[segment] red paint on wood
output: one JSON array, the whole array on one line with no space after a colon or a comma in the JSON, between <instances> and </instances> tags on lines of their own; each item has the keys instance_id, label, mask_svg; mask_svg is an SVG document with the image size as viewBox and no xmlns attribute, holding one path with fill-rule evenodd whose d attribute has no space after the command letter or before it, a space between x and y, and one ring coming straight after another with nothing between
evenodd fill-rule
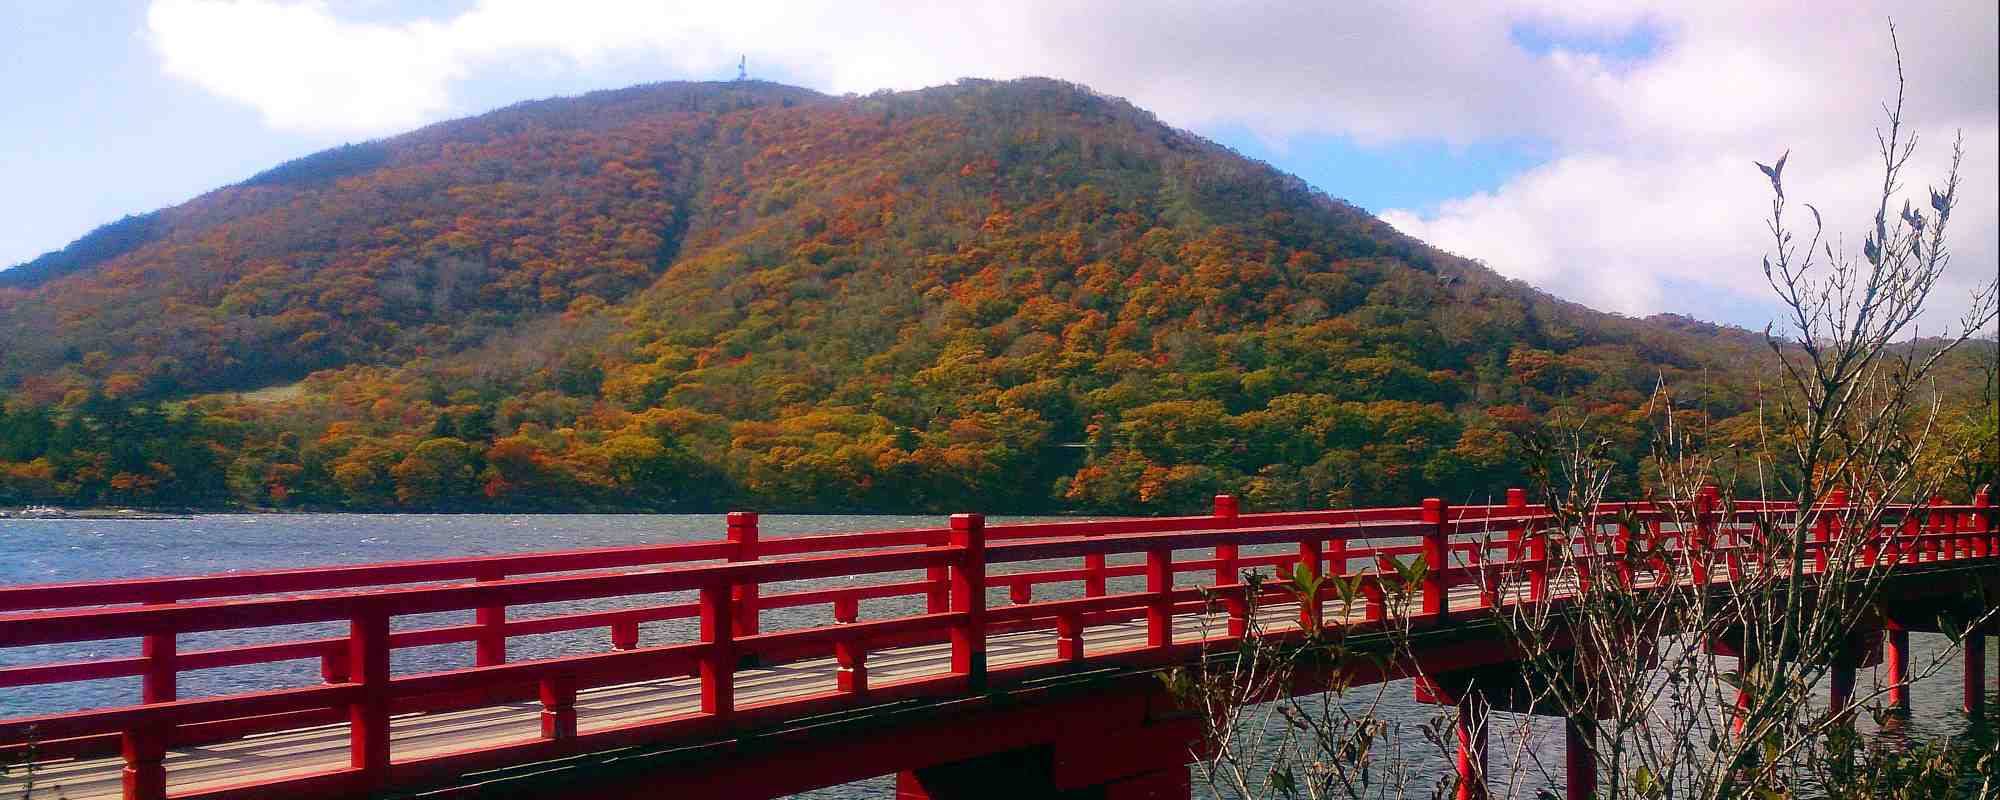
<instances>
[{"instance_id":1,"label":"red paint on wood","mask_svg":"<svg viewBox=\"0 0 2000 800\"><path fill-rule=\"evenodd\" d=\"M362 785L371 787L380 786L385 779L391 758L388 693L390 677L389 616L386 611L369 611L351 618L348 650L350 658L349 675L351 681L360 684L360 697L349 705L350 735L350 766L360 772Z\"/></svg>"},{"instance_id":2,"label":"red paint on wood","mask_svg":"<svg viewBox=\"0 0 2000 800\"><path fill-rule=\"evenodd\" d=\"M1238 560L1239 556L1239 547L1234 543L1216 545L1213 551L1216 563L1214 585L1222 586L1235 584L1240 581ZM1232 526L1239 515L1239 504L1236 497L1227 494L1214 496L1212 515L1217 519L1220 526Z\"/></svg>"},{"instance_id":3,"label":"red paint on wood","mask_svg":"<svg viewBox=\"0 0 2000 800\"><path fill-rule=\"evenodd\" d=\"M1170 598L1173 587L1172 550L1151 550L1146 553L1146 592L1151 595L1146 608L1148 647L1162 649L1172 646L1172 602Z\"/></svg>"},{"instance_id":4,"label":"red paint on wood","mask_svg":"<svg viewBox=\"0 0 2000 800\"><path fill-rule=\"evenodd\" d=\"M760 555L759 532L759 518L756 512L729 512L726 518L726 539L734 548L729 557L730 562L757 561ZM759 586L754 582L742 582L734 585L732 592L736 606L732 619L736 636L748 636L758 634L760 621Z\"/></svg>"},{"instance_id":5,"label":"red paint on wood","mask_svg":"<svg viewBox=\"0 0 2000 800\"><path fill-rule=\"evenodd\" d=\"M951 629L952 673L966 676L974 692L983 690L986 678L985 582L986 552L983 514L958 514L951 517L951 546L959 551L951 570L951 611L965 615L963 621Z\"/></svg>"},{"instance_id":6,"label":"red paint on wood","mask_svg":"<svg viewBox=\"0 0 2000 800\"><path fill-rule=\"evenodd\" d=\"M725 585L714 585L700 589L700 636L707 649L700 661L699 668L701 683L701 711L724 719L734 713L734 671L736 663L736 650L734 646L733 604L730 589Z\"/></svg>"},{"instance_id":7,"label":"red paint on wood","mask_svg":"<svg viewBox=\"0 0 2000 800\"><path fill-rule=\"evenodd\" d=\"M1887 695L1889 704L1893 709L1907 711L1910 706L1908 685L1909 675L1909 631L1899 627L1890 627L1886 632L1884 642L1886 677L1888 685Z\"/></svg>"},{"instance_id":8,"label":"red paint on wood","mask_svg":"<svg viewBox=\"0 0 2000 800\"><path fill-rule=\"evenodd\" d=\"M121 747L124 766L122 773L123 800L164 800L166 796L166 773L163 762L168 742L168 731L165 726L155 724L127 730L121 736Z\"/></svg>"},{"instance_id":9,"label":"red paint on wood","mask_svg":"<svg viewBox=\"0 0 2000 800\"><path fill-rule=\"evenodd\" d=\"M1591 743L1595 730L1595 721L1567 718L1565 726L1565 749L1566 797L1570 800L1591 800L1596 796L1597 773L1596 757Z\"/></svg>"},{"instance_id":10,"label":"red paint on wood","mask_svg":"<svg viewBox=\"0 0 2000 800\"><path fill-rule=\"evenodd\" d=\"M1421 612L1423 617L1443 623L1448 617L1448 588L1446 583L1448 530L1449 509L1442 499L1430 498L1424 500L1422 521L1427 527L1424 536L1422 554L1427 567L1422 584Z\"/></svg>"},{"instance_id":11,"label":"red paint on wood","mask_svg":"<svg viewBox=\"0 0 2000 800\"><path fill-rule=\"evenodd\" d=\"M569 740L577 737L576 680L569 676L553 676L539 681L538 691L542 707L540 718L542 738L548 740Z\"/></svg>"}]
</instances>

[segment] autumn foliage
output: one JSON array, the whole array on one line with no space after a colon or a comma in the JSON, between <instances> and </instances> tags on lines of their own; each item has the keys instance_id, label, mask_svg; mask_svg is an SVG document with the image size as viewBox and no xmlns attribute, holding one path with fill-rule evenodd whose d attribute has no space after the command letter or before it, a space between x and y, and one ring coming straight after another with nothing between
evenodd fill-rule
<instances>
[{"instance_id":1,"label":"autumn foliage","mask_svg":"<svg viewBox=\"0 0 2000 800\"><path fill-rule=\"evenodd\" d=\"M1633 321L1566 304L1401 235L1366 213L1119 102L1058 81L1026 80L837 99L770 84L668 84L534 103L307 158L73 246L30 279L0 284L0 501L357 509L556 510L575 509L1176 510L1226 490L1267 508L1398 502L1429 494L1481 499L1523 478L1509 434L1560 404L1589 411L1640 460L1648 400L1659 384L1701 388L1704 410L1722 419L1753 411L1758 338L1673 317Z\"/></svg>"}]
</instances>

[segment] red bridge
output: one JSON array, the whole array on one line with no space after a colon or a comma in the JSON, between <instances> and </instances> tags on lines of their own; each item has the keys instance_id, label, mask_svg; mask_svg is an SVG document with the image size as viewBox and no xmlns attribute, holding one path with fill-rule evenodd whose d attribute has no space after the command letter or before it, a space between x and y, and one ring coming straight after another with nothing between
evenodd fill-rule
<instances>
[{"instance_id":1,"label":"red bridge","mask_svg":"<svg viewBox=\"0 0 2000 800\"><path fill-rule=\"evenodd\" d=\"M1453 507L1432 499L1417 507L1238 515L1234 499L1219 496L1212 516L991 525L975 514L952 516L948 527L760 539L756 514L729 514L724 538L692 543L182 577L0 587L0 649L138 639L137 655L23 664L22 651L0 650L0 707L23 708L51 684L138 676L143 691L131 704L0 720L0 743L12 762L0 794L80 798L414 796L770 797L897 772L899 797L1187 798L1198 721L1168 700L1152 670L1192 661L1243 634L1251 601L1241 571L1294 565L1362 578L1368 601L1348 615L1268 581L1255 608L1269 631L1296 630L1302 615L1363 632L1387 624L1382 564L1418 557L1430 566L1409 612L1416 657L1430 674L1449 675L1505 661L1495 607L1565 592L1596 571L1586 554L1552 576L1561 547L1593 546L1536 532L1552 517L1511 491L1509 505ZM1903 507L1877 532L1867 556L1924 579L1890 586L1893 612L1886 637L1891 681L1907 659L1907 630L1925 630L1924 598L1995 582L2000 529L1983 493L1973 504ZM1727 581L1741 573L1758 517L1797 518L1792 506L1740 502L1725 514L1698 502L1693 526L1674 525L1669 508L1608 503L1599 543L1619 554L1639 535L1665 542L1669 553L1720 553L1690 576L1663 561L1635 580ZM181 697L182 672L317 659L320 679L308 685L203 697ZM261 629L344 622L346 636L182 650L182 634ZM510 661L509 638L597 629L609 632L600 653ZM397 649L470 643L472 666L413 674L390 669ZM1572 731L1568 781L1575 796L1588 794L1596 771ZM1983 686L1983 636L1968 637L1965 703L1976 706ZM470 623L411 628L397 617L470 610ZM795 609L772 617L815 620L786 630L766 630L764 611ZM561 613L509 616L511 607L570 603ZM1853 666L1835 669L1834 692L1852 691ZM1426 700L1452 702L1444 680L1427 686ZM864 619L860 611L899 603L905 611ZM1813 545L1823 559L1831 523L1821 523ZM1607 524L1613 514L1645 523L1638 531ZM1467 739L1461 774L1483 754Z\"/></svg>"}]
</instances>

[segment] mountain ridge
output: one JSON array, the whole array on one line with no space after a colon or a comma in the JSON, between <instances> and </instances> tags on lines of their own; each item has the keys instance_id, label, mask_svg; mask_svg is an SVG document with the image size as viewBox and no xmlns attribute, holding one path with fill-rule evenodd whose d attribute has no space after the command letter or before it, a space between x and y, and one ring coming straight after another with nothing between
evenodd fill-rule
<instances>
[{"instance_id":1,"label":"mountain ridge","mask_svg":"<svg viewBox=\"0 0 2000 800\"><path fill-rule=\"evenodd\" d=\"M1020 510L1162 510L1223 489L1285 506L1400 498L1438 483L1486 493L1523 475L1507 433L1565 406L1584 409L1622 439L1635 474L1655 388L1695 386L1718 417L1752 411L1763 339L1736 328L1595 313L1423 243L1300 180L1084 87L1044 78L840 97L766 83L659 84L528 103L306 157L158 213L153 238L29 288L0 286L0 382L26 431L0 457L16 465L15 496L110 496L174 482L187 470L222 476L192 493L240 506L431 509L690 508L736 503L823 509L947 508L973 499ZM217 465L177 467L133 451L94 468L45 444L67 420L133 413L173 400L206 426ZM271 403L234 403L229 391L301 381Z\"/></svg>"}]
</instances>

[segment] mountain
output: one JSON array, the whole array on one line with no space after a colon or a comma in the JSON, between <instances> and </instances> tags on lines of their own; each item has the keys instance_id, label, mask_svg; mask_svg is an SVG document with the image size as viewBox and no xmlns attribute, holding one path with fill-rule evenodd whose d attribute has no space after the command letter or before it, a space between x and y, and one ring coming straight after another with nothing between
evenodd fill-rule
<instances>
[{"instance_id":1,"label":"mountain","mask_svg":"<svg viewBox=\"0 0 2000 800\"><path fill-rule=\"evenodd\" d=\"M1405 500L1442 491L1464 502L1523 481L1508 432L1561 407L1587 411L1639 469L1649 400L1662 383L1720 419L1751 411L1765 348L1759 335L1680 318L1628 319L1565 303L1408 237L1355 207L1116 100L1058 80L1028 79L839 98L762 82L660 84L531 103L303 158L175 207L122 221L0 277L0 500L381 509L754 508L920 510L1155 510L1184 508L1225 489L1266 507Z\"/></svg>"}]
</instances>

